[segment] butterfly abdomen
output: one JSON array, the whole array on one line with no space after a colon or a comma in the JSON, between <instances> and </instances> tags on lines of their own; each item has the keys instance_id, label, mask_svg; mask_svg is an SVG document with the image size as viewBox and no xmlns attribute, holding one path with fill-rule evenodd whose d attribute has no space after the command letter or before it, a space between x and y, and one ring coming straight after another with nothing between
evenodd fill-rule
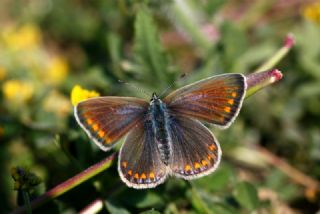
<instances>
[{"instance_id":1,"label":"butterfly abdomen","mask_svg":"<svg viewBox=\"0 0 320 214\"><path fill-rule=\"evenodd\" d=\"M151 118L154 135L156 139L158 149L159 149L161 161L166 165L168 166L171 155L171 148L168 134L167 125L167 118L168 118L165 104L160 100L160 99L156 98L151 101L149 111Z\"/></svg>"}]
</instances>

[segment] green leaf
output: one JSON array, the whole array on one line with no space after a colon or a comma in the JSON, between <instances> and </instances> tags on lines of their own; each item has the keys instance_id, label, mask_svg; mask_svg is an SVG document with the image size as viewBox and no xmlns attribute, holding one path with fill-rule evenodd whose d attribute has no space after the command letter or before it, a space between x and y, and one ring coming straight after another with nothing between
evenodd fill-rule
<instances>
[{"instance_id":1,"label":"green leaf","mask_svg":"<svg viewBox=\"0 0 320 214\"><path fill-rule=\"evenodd\" d=\"M105 204L106 206L108 211L112 214L130 214L130 212L124 208L122 207L120 207L110 202L106 201L105 200Z\"/></svg>"},{"instance_id":2,"label":"green leaf","mask_svg":"<svg viewBox=\"0 0 320 214\"><path fill-rule=\"evenodd\" d=\"M136 203L136 207L141 208L147 207L151 207L157 205L162 204L163 200L164 199L159 196L161 195L152 192L149 192L143 196L142 200L141 200Z\"/></svg>"},{"instance_id":3,"label":"green leaf","mask_svg":"<svg viewBox=\"0 0 320 214\"><path fill-rule=\"evenodd\" d=\"M227 3L227 0L215 0L213 1L208 1L205 6L207 7L203 8L207 11L207 14L212 16L214 14L219 11L219 9Z\"/></svg>"},{"instance_id":4,"label":"green leaf","mask_svg":"<svg viewBox=\"0 0 320 214\"><path fill-rule=\"evenodd\" d=\"M112 32L107 34L106 38L108 49L109 57L111 61L111 65L112 71L118 78L123 78L123 75L122 70L120 66L122 57L121 55L122 50L121 47L122 46L120 36L117 34Z\"/></svg>"},{"instance_id":5,"label":"green leaf","mask_svg":"<svg viewBox=\"0 0 320 214\"><path fill-rule=\"evenodd\" d=\"M222 166L220 166L218 170L210 175L201 179L195 180L193 182L197 188L198 187L199 187L204 189L208 191L213 191L211 192L222 190L224 189L230 184L232 175L233 174L232 171L231 167L224 165Z\"/></svg>"},{"instance_id":6,"label":"green leaf","mask_svg":"<svg viewBox=\"0 0 320 214\"><path fill-rule=\"evenodd\" d=\"M210 208L214 214L233 214L238 212L231 206L226 203L217 203L210 207Z\"/></svg>"},{"instance_id":7,"label":"green leaf","mask_svg":"<svg viewBox=\"0 0 320 214\"><path fill-rule=\"evenodd\" d=\"M203 33L202 29L204 13L199 6L199 1L193 1L189 0L179 1L175 0L170 8L168 6L169 10L168 11L169 15L168 17L180 31L192 41L197 49L198 54L205 56L209 53L213 46L213 44L207 36Z\"/></svg>"},{"instance_id":8,"label":"green leaf","mask_svg":"<svg viewBox=\"0 0 320 214\"><path fill-rule=\"evenodd\" d=\"M118 199L122 200L128 205L133 206L139 208L143 208L158 207L163 205L164 201L160 194L158 194L155 192L151 190L145 190L141 191L131 190L132 191L123 192L123 195L120 195Z\"/></svg>"},{"instance_id":9,"label":"green leaf","mask_svg":"<svg viewBox=\"0 0 320 214\"><path fill-rule=\"evenodd\" d=\"M160 212L156 210L152 209L150 210L149 210L139 213L142 214L160 214Z\"/></svg>"},{"instance_id":10,"label":"green leaf","mask_svg":"<svg viewBox=\"0 0 320 214\"><path fill-rule=\"evenodd\" d=\"M187 196L193 207L198 213L211 213L209 209L206 204L200 196L196 189L192 187L192 188L188 190L187 195Z\"/></svg>"},{"instance_id":11,"label":"green leaf","mask_svg":"<svg viewBox=\"0 0 320 214\"><path fill-rule=\"evenodd\" d=\"M297 187L290 182L289 182L288 178L284 173L277 169L270 171L268 178L266 182L267 187L276 191L280 199L285 200L292 200L299 191L298 191Z\"/></svg>"},{"instance_id":12,"label":"green leaf","mask_svg":"<svg viewBox=\"0 0 320 214\"><path fill-rule=\"evenodd\" d=\"M259 203L259 201L256 188L251 184L248 182L240 182L236 187L234 192L234 196L241 206L250 210L253 210L258 207Z\"/></svg>"},{"instance_id":13,"label":"green leaf","mask_svg":"<svg viewBox=\"0 0 320 214\"><path fill-rule=\"evenodd\" d=\"M158 80L156 82L167 86L168 80L168 60L163 52L163 48L160 42L159 34L155 26L156 26L149 12L146 8L142 7L139 11L136 17L135 23L135 27L134 52L134 58L136 63L143 69L142 73L146 75L145 77L148 82L154 84L154 80Z\"/></svg>"}]
</instances>

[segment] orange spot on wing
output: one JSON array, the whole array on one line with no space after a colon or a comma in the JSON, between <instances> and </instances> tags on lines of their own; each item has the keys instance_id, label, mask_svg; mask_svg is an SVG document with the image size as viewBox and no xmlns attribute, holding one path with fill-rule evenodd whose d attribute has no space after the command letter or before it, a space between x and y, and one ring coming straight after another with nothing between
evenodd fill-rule
<instances>
[{"instance_id":1,"label":"orange spot on wing","mask_svg":"<svg viewBox=\"0 0 320 214\"><path fill-rule=\"evenodd\" d=\"M124 162L123 160L122 165L125 169L126 168L128 164L125 160Z\"/></svg>"},{"instance_id":2,"label":"orange spot on wing","mask_svg":"<svg viewBox=\"0 0 320 214\"><path fill-rule=\"evenodd\" d=\"M86 121L88 125L92 125L93 124L93 120L91 119L87 119Z\"/></svg>"},{"instance_id":3,"label":"orange spot on wing","mask_svg":"<svg viewBox=\"0 0 320 214\"><path fill-rule=\"evenodd\" d=\"M98 132L99 137L103 138L105 136L105 132L101 130Z\"/></svg>"},{"instance_id":4,"label":"orange spot on wing","mask_svg":"<svg viewBox=\"0 0 320 214\"><path fill-rule=\"evenodd\" d=\"M224 122L224 117L223 116L219 116L218 118L220 122Z\"/></svg>"},{"instance_id":5,"label":"orange spot on wing","mask_svg":"<svg viewBox=\"0 0 320 214\"><path fill-rule=\"evenodd\" d=\"M107 137L105 139L105 143L108 144L112 142L112 139Z\"/></svg>"},{"instance_id":6,"label":"orange spot on wing","mask_svg":"<svg viewBox=\"0 0 320 214\"><path fill-rule=\"evenodd\" d=\"M201 162L203 166L209 165L208 164L206 160L202 160ZM209 155L209 157L210 157L210 156Z\"/></svg>"},{"instance_id":7,"label":"orange spot on wing","mask_svg":"<svg viewBox=\"0 0 320 214\"><path fill-rule=\"evenodd\" d=\"M152 172L150 172L149 177L150 179L154 179L155 178L155 174Z\"/></svg>"},{"instance_id":8,"label":"orange spot on wing","mask_svg":"<svg viewBox=\"0 0 320 214\"><path fill-rule=\"evenodd\" d=\"M236 97L237 95L237 93L236 92L232 92L231 95L232 97Z\"/></svg>"},{"instance_id":9,"label":"orange spot on wing","mask_svg":"<svg viewBox=\"0 0 320 214\"><path fill-rule=\"evenodd\" d=\"M197 162L195 162L194 165L195 169L198 169L202 166Z\"/></svg>"},{"instance_id":10,"label":"orange spot on wing","mask_svg":"<svg viewBox=\"0 0 320 214\"><path fill-rule=\"evenodd\" d=\"M207 157L209 161L212 159L212 158L209 154Z\"/></svg>"},{"instance_id":11,"label":"orange spot on wing","mask_svg":"<svg viewBox=\"0 0 320 214\"><path fill-rule=\"evenodd\" d=\"M191 166L189 165L185 165L185 171L190 171L191 170Z\"/></svg>"},{"instance_id":12,"label":"orange spot on wing","mask_svg":"<svg viewBox=\"0 0 320 214\"><path fill-rule=\"evenodd\" d=\"M209 147L209 151L210 150L212 151L216 149L216 146L213 144L212 143Z\"/></svg>"},{"instance_id":13,"label":"orange spot on wing","mask_svg":"<svg viewBox=\"0 0 320 214\"><path fill-rule=\"evenodd\" d=\"M135 173L134 178L139 179L139 174L137 173Z\"/></svg>"},{"instance_id":14,"label":"orange spot on wing","mask_svg":"<svg viewBox=\"0 0 320 214\"><path fill-rule=\"evenodd\" d=\"M131 176L132 174L132 170L129 170L127 174Z\"/></svg>"},{"instance_id":15,"label":"orange spot on wing","mask_svg":"<svg viewBox=\"0 0 320 214\"><path fill-rule=\"evenodd\" d=\"M142 179L146 179L146 177L145 173L142 173L140 177Z\"/></svg>"},{"instance_id":16,"label":"orange spot on wing","mask_svg":"<svg viewBox=\"0 0 320 214\"><path fill-rule=\"evenodd\" d=\"M92 128L95 132L96 131L99 129L99 125L97 123L93 125Z\"/></svg>"},{"instance_id":17,"label":"orange spot on wing","mask_svg":"<svg viewBox=\"0 0 320 214\"><path fill-rule=\"evenodd\" d=\"M231 112L231 108L229 107L225 107L224 110L225 112L230 113Z\"/></svg>"},{"instance_id":18,"label":"orange spot on wing","mask_svg":"<svg viewBox=\"0 0 320 214\"><path fill-rule=\"evenodd\" d=\"M234 104L234 100L233 99L229 99L228 102L231 106L232 105Z\"/></svg>"}]
</instances>

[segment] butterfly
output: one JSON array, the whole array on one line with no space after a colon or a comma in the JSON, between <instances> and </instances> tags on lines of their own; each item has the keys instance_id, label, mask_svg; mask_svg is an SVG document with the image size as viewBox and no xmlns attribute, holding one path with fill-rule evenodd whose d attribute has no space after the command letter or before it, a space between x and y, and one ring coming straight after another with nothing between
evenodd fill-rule
<instances>
[{"instance_id":1,"label":"butterfly","mask_svg":"<svg viewBox=\"0 0 320 214\"><path fill-rule=\"evenodd\" d=\"M76 120L92 140L104 151L110 150L120 139L126 135L126 139L119 152L118 165L118 171L121 179L128 186L138 189L155 187L164 182L169 175L189 180L201 177L212 173L219 165L222 152L218 141L211 132L202 122L209 123L222 128L227 128L236 118L242 105L246 90L246 77L235 73L213 76L185 86L170 93L163 100L154 93L149 103L141 98L109 96L93 98L81 102L76 105L74 110Z\"/></svg>"}]
</instances>

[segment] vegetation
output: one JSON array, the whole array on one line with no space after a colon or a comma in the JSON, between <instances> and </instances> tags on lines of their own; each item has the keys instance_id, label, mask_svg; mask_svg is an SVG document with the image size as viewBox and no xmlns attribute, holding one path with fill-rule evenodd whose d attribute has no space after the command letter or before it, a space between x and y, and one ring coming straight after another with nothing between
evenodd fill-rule
<instances>
[{"instance_id":1,"label":"vegetation","mask_svg":"<svg viewBox=\"0 0 320 214\"><path fill-rule=\"evenodd\" d=\"M291 0L285 1L263 0L256 1L216 0L173 0L169 1L141 0L136 1L128 0L109 1L105 0L81 1L46 0L10 1L5 0L0 3L0 130L0 200L0 213L44 213L73 213L83 211L105 213L278 213L314 213L320 210L320 125L320 42L320 2ZM217 171L203 178L189 181L172 177L155 189L137 190L129 188L120 180L117 170L117 153L121 144L110 152L103 152L91 141L77 124L73 115L73 105L80 100L101 95L134 96L150 99L143 91L151 95L154 91L160 93L173 82L173 89L203 78L223 73L242 73L248 76L276 68L282 71L283 79L275 84L271 75L251 88L250 94L254 94L246 99L238 117L232 126L225 130L209 127L219 140L223 152L222 161ZM130 83L141 89L137 90L118 80ZM183 74L188 74L182 79L178 78Z\"/></svg>"}]
</instances>

